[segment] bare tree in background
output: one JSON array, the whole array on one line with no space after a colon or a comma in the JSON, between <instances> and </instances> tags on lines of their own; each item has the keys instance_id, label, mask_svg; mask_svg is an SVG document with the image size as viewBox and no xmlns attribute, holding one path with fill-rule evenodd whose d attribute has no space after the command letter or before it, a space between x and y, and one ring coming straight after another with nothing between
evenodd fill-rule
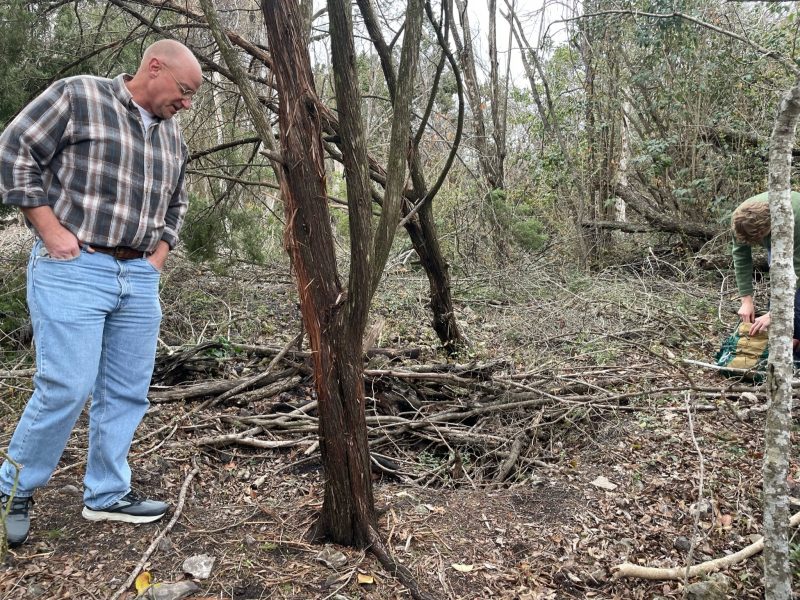
<instances>
[{"instance_id":1,"label":"bare tree in background","mask_svg":"<svg viewBox=\"0 0 800 600\"><path fill-rule=\"evenodd\" d=\"M488 95L481 91L487 88L480 83L473 41L475 34L470 24L467 1L463 0L455 0L462 35L459 36L455 18L451 13L451 27L470 105L474 135L474 145L478 155L478 163L488 191L505 188L504 163L506 152L506 113L510 68L508 59L505 66L504 87L500 86L499 64L497 47L496 0L488 0L488 9L489 19L487 35L489 46L489 76ZM490 117L485 116L488 107Z\"/></svg>"},{"instance_id":2,"label":"bare tree in background","mask_svg":"<svg viewBox=\"0 0 800 600\"><path fill-rule=\"evenodd\" d=\"M572 189L565 192L569 200L569 206L573 215L576 229L577 255L580 264L585 266L589 254L590 242L583 226L587 216L586 205L587 193L583 178L584 174L574 159L572 150L568 143L551 95L548 82L538 50L529 43L523 27L513 3L509 0L504 0L508 11L506 17L519 47L523 65L530 87L545 133L555 138L558 143Z\"/></svg>"},{"instance_id":3,"label":"bare tree in background","mask_svg":"<svg viewBox=\"0 0 800 600\"><path fill-rule=\"evenodd\" d=\"M620 100L622 95L616 88L619 84L618 55L602 50L608 46L604 39L615 35L613 28L606 27L606 23L599 19L587 19L579 23L579 49L585 69L584 89L586 122L588 186L587 217L595 226L590 229L593 236L589 249L590 255L596 258L603 254L611 240L608 229L596 226L598 222L617 221L614 187L618 180L617 168L621 163L621 151L623 116ZM583 7L586 12L596 12L598 1L588 0ZM604 67L598 76L597 64L604 60Z\"/></svg>"}]
</instances>

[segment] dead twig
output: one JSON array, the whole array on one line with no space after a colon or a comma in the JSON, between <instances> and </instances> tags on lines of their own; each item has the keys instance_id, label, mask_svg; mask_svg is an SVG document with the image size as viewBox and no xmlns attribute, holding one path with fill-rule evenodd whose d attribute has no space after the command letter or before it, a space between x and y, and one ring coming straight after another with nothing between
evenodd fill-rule
<instances>
[{"instance_id":1,"label":"dead twig","mask_svg":"<svg viewBox=\"0 0 800 600\"><path fill-rule=\"evenodd\" d=\"M36 368L28 368L30 369L8 370L4 370L0 371L0 379L22 378L26 378L31 377L36 374Z\"/></svg>"},{"instance_id":2,"label":"dead twig","mask_svg":"<svg viewBox=\"0 0 800 600\"><path fill-rule=\"evenodd\" d=\"M181 515L189 486L194 477L199 473L199 468L195 465L189 473L184 481L180 491L178 501L172 518L165 528L154 538L150 545L144 553L128 578L117 590L109 600L118 600L131 586L157 547L159 543L170 530L174 527Z\"/></svg>"},{"instance_id":3,"label":"dead twig","mask_svg":"<svg viewBox=\"0 0 800 600\"><path fill-rule=\"evenodd\" d=\"M263 373L244 382L236 386L230 390L222 394L209 403L208 406L212 407L226 400L240 392L252 386L257 384L268 377L277 363L280 362L292 346L301 342L304 334L301 332L286 344L271 361Z\"/></svg>"},{"instance_id":4,"label":"dead twig","mask_svg":"<svg viewBox=\"0 0 800 600\"><path fill-rule=\"evenodd\" d=\"M371 527L369 531L370 550L389 573L396 577L409 591L415 600L436 600L435 597L422 590L408 568L397 562L390 554L377 531Z\"/></svg>"}]
</instances>

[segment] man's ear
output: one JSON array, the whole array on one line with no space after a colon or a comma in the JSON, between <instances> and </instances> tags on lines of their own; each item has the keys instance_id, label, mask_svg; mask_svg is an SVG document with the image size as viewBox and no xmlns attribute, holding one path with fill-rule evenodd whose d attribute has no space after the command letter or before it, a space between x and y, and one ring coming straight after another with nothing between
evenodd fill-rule
<instances>
[{"instance_id":1,"label":"man's ear","mask_svg":"<svg viewBox=\"0 0 800 600\"><path fill-rule=\"evenodd\" d=\"M161 69L161 65L159 60L155 56L148 61L147 68L148 75L152 78L157 77Z\"/></svg>"}]
</instances>

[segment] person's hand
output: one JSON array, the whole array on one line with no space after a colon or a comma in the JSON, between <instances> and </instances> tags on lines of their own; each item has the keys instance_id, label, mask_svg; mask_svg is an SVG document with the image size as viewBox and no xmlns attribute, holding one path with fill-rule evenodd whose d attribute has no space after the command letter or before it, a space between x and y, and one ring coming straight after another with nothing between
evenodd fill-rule
<instances>
[{"instance_id":1,"label":"person's hand","mask_svg":"<svg viewBox=\"0 0 800 600\"><path fill-rule=\"evenodd\" d=\"M170 249L168 244L164 241L160 241L155 249L151 254L147 256L147 259L159 272L163 270Z\"/></svg>"},{"instance_id":2,"label":"person's hand","mask_svg":"<svg viewBox=\"0 0 800 600\"><path fill-rule=\"evenodd\" d=\"M767 330L771 322L771 316L769 312L755 319L750 329L750 336L755 335L760 332Z\"/></svg>"},{"instance_id":3,"label":"person's hand","mask_svg":"<svg viewBox=\"0 0 800 600\"><path fill-rule=\"evenodd\" d=\"M70 259L78 256L81 250L79 241L75 235L70 231L62 226L58 226L50 229L46 234L42 233L42 238L50 258L63 260Z\"/></svg>"},{"instance_id":4,"label":"person's hand","mask_svg":"<svg viewBox=\"0 0 800 600\"><path fill-rule=\"evenodd\" d=\"M755 318L755 308L752 296L743 296L741 299L741 305L738 311L739 316L743 322L753 323Z\"/></svg>"},{"instance_id":5,"label":"person's hand","mask_svg":"<svg viewBox=\"0 0 800 600\"><path fill-rule=\"evenodd\" d=\"M75 235L61 224L50 206L45 205L34 207L22 208L25 218L31 223L43 242L48 253L51 258L65 260L79 256L81 250L80 243Z\"/></svg>"}]
</instances>

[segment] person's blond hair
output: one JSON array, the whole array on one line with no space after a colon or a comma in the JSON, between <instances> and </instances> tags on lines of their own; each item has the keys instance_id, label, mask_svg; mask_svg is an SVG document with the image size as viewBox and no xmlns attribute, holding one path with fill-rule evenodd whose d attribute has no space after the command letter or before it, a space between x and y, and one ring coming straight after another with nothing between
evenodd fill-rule
<instances>
[{"instance_id":1,"label":"person's blond hair","mask_svg":"<svg viewBox=\"0 0 800 600\"><path fill-rule=\"evenodd\" d=\"M749 244L760 243L770 232L771 227L769 203L762 200L746 200L737 207L732 216L731 223L732 229L737 242Z\"/></svg>"}]
</instances>

